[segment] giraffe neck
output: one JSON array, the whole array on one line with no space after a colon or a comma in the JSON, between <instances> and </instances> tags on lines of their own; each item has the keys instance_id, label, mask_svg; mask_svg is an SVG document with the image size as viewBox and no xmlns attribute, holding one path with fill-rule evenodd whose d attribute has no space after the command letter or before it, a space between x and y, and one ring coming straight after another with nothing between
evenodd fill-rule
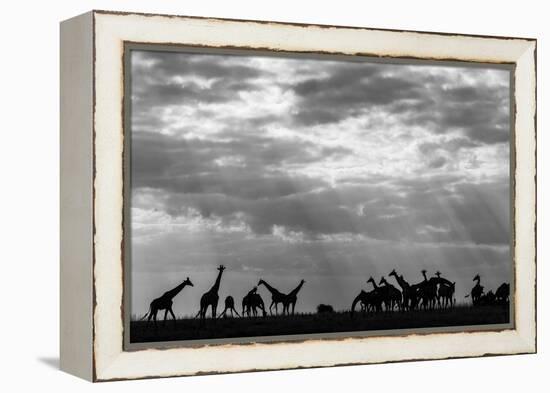
<instances>
[{"instance_id":1,"label":"giraffe neck","mask_svg":"<svg viewBox=\"0 0 550 393\"><path fill-rule=\"evenodd\" d=\"M300 290L304 283L302 280L299 285L293 290L290 292L289 296L295 296Z\"/></svg>"},{"instance_id":2,"label":"giraffe neck","mask_svg":"<svg viewBox=\"0 0 550 393\"><path fill-rule=\"evenodd\" d=\"M171 299L177 295L186 285L186 283L181 283L181 284L171 290L166 292L163 296L168 298Z\"/></svg>"},{"instance_id":3,"label":"giraffe neck","mask_svg":"<svg viewBox=\"0 0 550 393\"><path fill-rule=\"evenodd\" d=\"M271 286L266 282L262 280L261 283L262 284L273 294L282 294L279 291Z\"/></svg>"},{"instance_id":4,"label":"giraffe neck","mask_svg":"<svg viewBox=\"0 0 550 393\"><path fill-rule=\"evenodd\" d=\"M390 274L390 276L394 276L394 277L396 280L398 284L401 288L405 288L404 284L403 279L401 279L397 273L393 274Z\"/></svg>"},{"instance_id":5,"label":"giraffe neck","mask_svg":"<svg viewBox=\"0 0 550 393\"><path fill-rule=\"evenodd\" d=\"M214 292L216 293L218 292L221 280L221 275L222 277L223 270L220 270L217 277L215 282L213 286L210 290L210 292Z\"/></svg>"}]
</instances>

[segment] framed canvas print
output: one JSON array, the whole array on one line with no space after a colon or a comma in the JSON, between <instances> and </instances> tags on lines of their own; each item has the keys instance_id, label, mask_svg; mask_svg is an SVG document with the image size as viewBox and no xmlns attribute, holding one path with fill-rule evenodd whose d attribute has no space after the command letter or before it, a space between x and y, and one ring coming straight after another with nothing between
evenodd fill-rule
<instances>
[{"instance_id":1,"label":"framed canvas print","mask_svg":"<svg viewBox=\"0 0 550 393\"><path fill-rule=\"evenodd\" d=\"M93 381L173 376L526 353L536 352L536 266L535 243L536 207L536 43L535 39L465 35L94 11L61 23L61 369Z\"/></svg>"}]
</instances>

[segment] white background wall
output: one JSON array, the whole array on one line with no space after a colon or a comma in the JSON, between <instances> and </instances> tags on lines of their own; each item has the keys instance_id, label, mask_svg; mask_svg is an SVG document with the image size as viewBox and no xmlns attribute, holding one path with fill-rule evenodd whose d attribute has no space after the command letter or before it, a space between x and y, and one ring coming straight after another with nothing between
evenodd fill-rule
<instances>
[{"instance_id":1,"label":"white background wall","mask_svg":"<svg viewBox=\"0 0 550 393\"><path fill-rule=\"evenodd\" d=\"M70 391L160 391L187 392L242 391L293 392L299 389L323 391L452 392L496 392L541 391L548 386L549 342L547 338L549 306L545 263L548 255L548 210L545 203L549 196L548 161L547 148L549 141L544 122L547 113L548 81L545 71L550 67L548 14L543 1L390 1L350 1L342 0L326 2L272 1L166 1L30 1L4 1L0 16L1 44L0 73L0 191L0 362L0 390L7 392L22 388ZM531 37L538 38L538 85L539 251L539 297L538 307L539 355L532 355L347 367L339 368L109 383L94 386L58 371L58 62L59 52L58 22L91 9L101 9L313 23L431 31Z\"/></svg>"}]
</instances>

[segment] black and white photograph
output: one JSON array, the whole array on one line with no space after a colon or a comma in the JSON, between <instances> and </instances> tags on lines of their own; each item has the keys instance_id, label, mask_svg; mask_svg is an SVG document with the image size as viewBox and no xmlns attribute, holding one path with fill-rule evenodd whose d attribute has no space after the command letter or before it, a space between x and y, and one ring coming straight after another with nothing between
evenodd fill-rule
<instances>
[{"instance_id":1,"label":"black and white photograph","mask_svg":"<svg viewBox=\"0 0 550 393\"><path fill-rule=\"evenodd\" d=\"M509 301L513 285L511 198L512 85L510 67L500 65L418 61L394 61L364 57L306 56L287 54L240 53L146 47L127 50L126 137L128 201L125 224L130 343L292 336L312 334L378 332L499 329L510 325L513 310Z\"/></svg>"}]
</instances>

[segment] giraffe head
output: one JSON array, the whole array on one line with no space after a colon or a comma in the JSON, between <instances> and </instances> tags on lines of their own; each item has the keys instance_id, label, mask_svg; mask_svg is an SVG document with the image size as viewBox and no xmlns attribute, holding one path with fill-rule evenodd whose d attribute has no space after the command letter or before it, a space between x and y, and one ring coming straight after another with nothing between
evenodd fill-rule
<instances>
[{"instance_id":1,"label":"giraffe head","mask_svg":"<svg viewBox=\"0 0 550 393\"><path fill-rule=\"evenodd\" d=\"M441 274L442 273L438 271L434 274L439 278L440 278Z\"/></svg>"},{"instance_id":2,"label":"giraffe head","mask_svg":"<svg viewBox=\"0 0 550 393\"><path fill-rule=\"evenodd\" d=\"M473 279L472 281L480 280L480 277L478 273Z\"/></svg>"},{"instance_id":3,"label":"giraffe head","mask_svg":"<svg viewBox=\"0 0 550 393\"><path fill-rule=\"evenodd\" d=\"M222 272L226 269L224 265L220 265L217 269L220 273Z\"/></svg>"},{"instance_id":4,"label":"giraffe head","mask_svg":"<svg viewBox=\"0 0 550 393\"><path fill-rule=\"evenodd\" d=\"M397 274L394 268L389 274L389 276L393 276L392 275L396 277L397 277Z\"/></svg>"},{"instance_id":5,"label":"giraffe head","mask_svg":"<svg viewBox=\"0 0 550 393\"><path fill-rule=\"evenodd\" d=\"M190 280L188 276L185 281L182 283L188 286L194 286L192 282Z\"/></svg>"},{"instance_id":6,"label":"giraffe head","mask_svg":"<svg viewBox=\"0 0 550 393\"><path fill-rule=\"evenodd\" d=\"M379 280L379 285L383 285L387 283L386 279L384 278L386 277L381 277L380 282Z\"/></svg>"},{"instance_id":7,"label":"giraffe head","mask_svg":"<svg viewBox=\"0 0 550 393\"><path fill-rule=\"evenodd\" d=\"M367 281L368 284L370 282L375 283L375 281L371 275Z\"/></svg>"}]
</instances>

